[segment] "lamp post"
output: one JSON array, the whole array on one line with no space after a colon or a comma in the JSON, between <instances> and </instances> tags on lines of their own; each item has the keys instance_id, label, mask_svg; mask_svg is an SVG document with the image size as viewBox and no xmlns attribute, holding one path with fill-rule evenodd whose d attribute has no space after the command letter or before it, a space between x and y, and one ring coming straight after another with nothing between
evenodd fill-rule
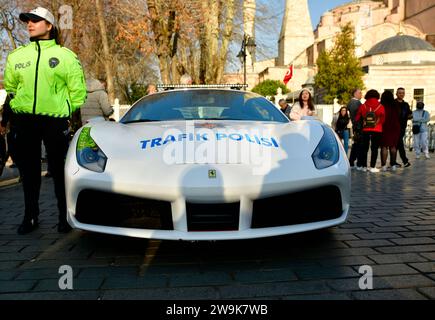
<instances>
[{"instance_id":1,"label":"lamp post","mask_svg":"<svg viewBox=\"0 0 435 320\"><path fill-rule=\"evenodd\" d=\"M244 73L244 83L245 89L246 91L247 81L247 68L246 64L247 50L250 54L252 58L255 54L256 44L254 38L249 36L245 34L243 38L241 49L237 56L240 60L243 65Z\"/></svg>"}]
</instances>

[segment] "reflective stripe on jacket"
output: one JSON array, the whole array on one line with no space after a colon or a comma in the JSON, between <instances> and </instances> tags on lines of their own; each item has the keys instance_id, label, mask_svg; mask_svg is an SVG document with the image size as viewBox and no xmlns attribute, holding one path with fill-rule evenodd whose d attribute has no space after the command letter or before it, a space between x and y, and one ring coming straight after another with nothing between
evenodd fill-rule
<instances>
[{"instance_id":1,"label":"reflective stripe on jacket","mask_svg":"<svg viewBox=\"0 0 435 320\"><path fill-rule=\"evenodd\" d=\"M75 54L68 49L56 44L54 40L36 40L25 46L20 47L9 54L6 65L4 82L6 91L15 95L10 104L13 111L17 113L44 115L55 117L68 117L84 103L86 99L86 86L83 71L80 62Z\"/></svg>"}]
</instances>

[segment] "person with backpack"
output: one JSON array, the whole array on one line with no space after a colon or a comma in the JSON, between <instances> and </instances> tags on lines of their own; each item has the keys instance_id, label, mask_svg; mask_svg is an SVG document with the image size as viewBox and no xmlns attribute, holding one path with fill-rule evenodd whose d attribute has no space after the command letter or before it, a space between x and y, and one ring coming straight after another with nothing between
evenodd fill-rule
<instances>
[{"instance_id":1,"label":"person with backpack","mask_svg":"<svg viewBox=\"0 0 435 320\"><path fill-rule=\"evenodd\" d=\"M424 109L424 105L425 106L423 102L417 102L417 109L413 113L413 125L412 129L413 133L414 148L416 159L419 159L422 149L426 159L430 159L428 147L428 128L427 124L430 120L430 114Z\"/></svg>"},{"instance_id":2,"label":"person with backpack","mask_svg":"<svg viewBox=\"0 0 435 320\"><path fill-rule=\"evenodd\" d=\"M358 110L355 119L358 122L361 118L363 123L362 136L362 146L360 150L360 154L358 157L357 170L366 172L367 170L372 173L377 173L381 171L375 167L378 155L378 151L382 136L383 126L385 119L385 111L384 106L379 102L380 96L378 91L372 89L367 92L365 96L366 101ZM370 169L367 169L367 156L369 148L371 149Z\"/></svg>"}]
</instances>

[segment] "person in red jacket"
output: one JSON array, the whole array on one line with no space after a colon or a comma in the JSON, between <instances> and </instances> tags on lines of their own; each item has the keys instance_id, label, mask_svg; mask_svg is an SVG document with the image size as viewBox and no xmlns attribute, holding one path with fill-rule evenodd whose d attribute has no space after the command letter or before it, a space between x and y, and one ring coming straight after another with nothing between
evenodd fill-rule
<instances>
[{"instance_id":1,"label":"person in red jacket","mask_svg":"<svg viewBox=\"0 0 435 320\"><path fill-rule=\"evenodd\" d=\"M376 163L378 155L378 151L382 136L383 126L385 119L385 110L379 100L380 99L380 95L378 91L372 89L367 92L365 96L366 102L359 107L355 120L358 122L361 118L363 122L363 129L361 153L358 158L357 169L361 171L367 171L367 155L370 146L371 151L370 172L375 173L380 172L380 170L376 168Z\"/></svg>"}]
</instances>

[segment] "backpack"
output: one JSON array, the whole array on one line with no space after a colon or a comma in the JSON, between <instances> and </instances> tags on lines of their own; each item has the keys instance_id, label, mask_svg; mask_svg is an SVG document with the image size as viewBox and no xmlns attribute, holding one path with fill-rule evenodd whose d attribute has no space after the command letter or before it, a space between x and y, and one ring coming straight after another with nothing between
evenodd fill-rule
<instances>
[{"instance_id":1,"label":"backpack","mask_svg":"<svg viewBox=\"0 0 435 320\"><path fill-rule=\"evenodd\" d=\"M376 115L376 111L380 108L381 104L379 104L377 108L373 111L370 107L370 111L367 112L364 118L363 125L364 128L374 128L377 124L378 120ZM366 110L367 110L367 106L365 105Z\"/></svg>"}]
</instances>

